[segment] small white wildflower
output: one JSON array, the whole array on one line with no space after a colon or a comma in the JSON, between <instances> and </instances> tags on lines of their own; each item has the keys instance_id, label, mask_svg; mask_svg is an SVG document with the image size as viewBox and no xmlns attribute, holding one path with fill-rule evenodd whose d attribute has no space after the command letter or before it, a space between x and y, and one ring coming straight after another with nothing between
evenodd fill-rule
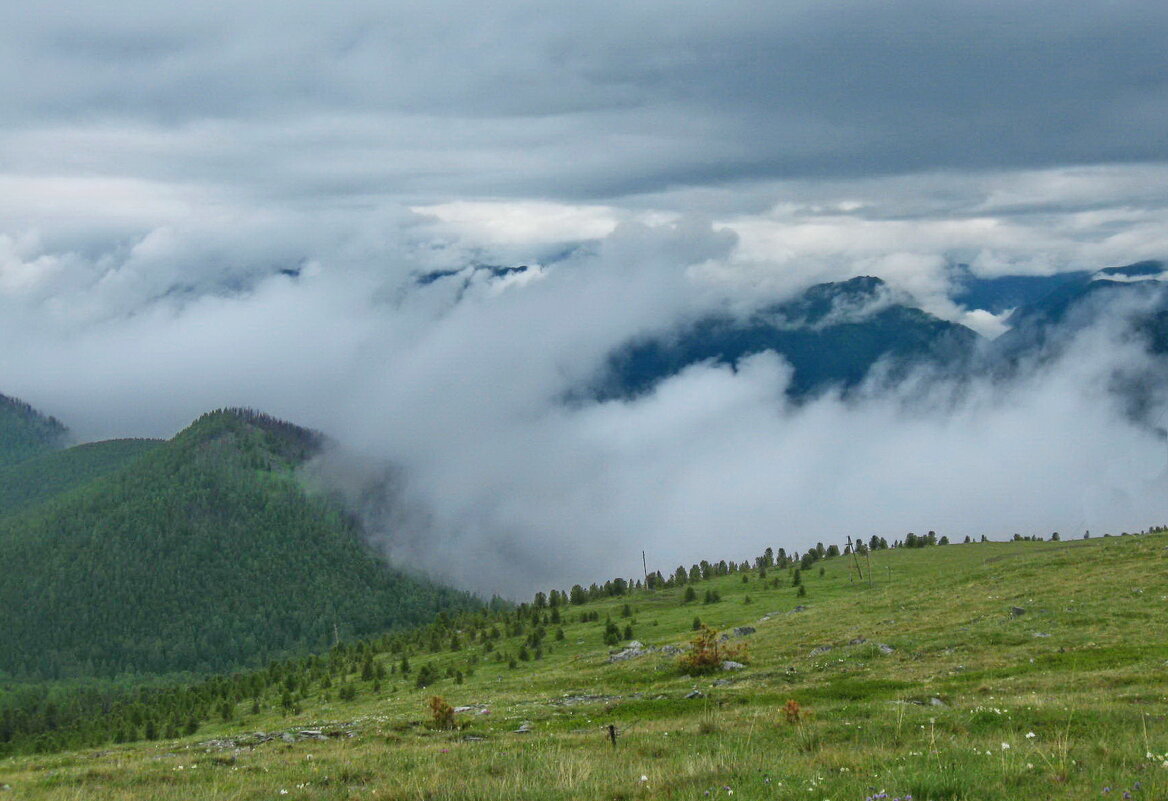
<instances>
[{"instance_id":1,"label":"small white wildflower","mask_svg":"<svg viewBox=\"0 0 1168 801\"><path fill-rule=\"evenodd\" d=\"M1024 736L1028 739L1032 739L1036 737L1036 736L1035 732L1031 731Z\"/></svg>"},{"instance_id":2,"label":"small white wildflower","mask_svg":"<svg viewBox=\"0 0 1168 801\"><path fill-rule=\"evenodd\" d=\"M639 782L647 782L648 780L648 776L643 774L640 778Z\"/></svg>"},{"instance_id":3,"label":"small white wildflower","mask_svg":"<svg viewBox=\"0 0 1168 801\"><path fill-rule=\"evenodd\" d=\"M1010 744L1006 742L1002 742L1001 745L1001 750L1006 751L1004 750L1008 750L1011 748Z\"/></svg>"}]
</instances>

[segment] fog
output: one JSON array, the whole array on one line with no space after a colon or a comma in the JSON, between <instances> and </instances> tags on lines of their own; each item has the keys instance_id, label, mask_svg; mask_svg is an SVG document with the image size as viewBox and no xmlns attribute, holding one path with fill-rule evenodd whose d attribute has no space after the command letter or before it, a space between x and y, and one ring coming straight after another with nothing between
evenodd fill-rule
<instances>
[{"instance_id":1,"label":"fog","mask_svg":"<svg viewBox=\"0 0 1168 801\"><path fill-rule=\"evenodd\" d=\"M209 408L247 405L325 432L336 445L310 469L313 482L346 492L365 512L373 541L391 557L479 591L519 597L539 588L638 574L641 549L661 571L704 558L748 558L768 546L802 550L818 541L935 530L952 538L1134 529L1165 521L1162 366L1143 353L1116 309L1007 380L916 375L892 387L877 378L845 400L832 393L796 407L784 396L790 367L765 352L732 369L699 363L635 400L591 402L586 391L614 348L643 335L667 335L705 313L744 314L821 282L875 274L928 312L994 339L1007 331L1009 316L954 303L955 264L981 277L1094 269L1168 256L1167 11L1148 2L952 2L923 14L919 3L776 3L571 5L532 12L524 3L260 2L245 7L69 4L0 10L0 81L7 103L0 129L0 389L66 421L79 441L125 436L171 436ZM1148 388L1151 410L1133 423L1112 388L1133 374ZM529 269L499 276L483 266Z\"/></svg>"}]
</instances>

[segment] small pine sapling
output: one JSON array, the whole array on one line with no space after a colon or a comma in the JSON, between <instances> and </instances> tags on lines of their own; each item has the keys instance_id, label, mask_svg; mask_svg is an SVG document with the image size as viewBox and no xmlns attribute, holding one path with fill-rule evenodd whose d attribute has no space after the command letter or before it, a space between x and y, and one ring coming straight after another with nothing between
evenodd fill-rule
<instances>
[{"instance_id":1,"label":"small pine sapling","mask_svg":"<svg viewBox=\"0 0 1168 801\"><path fill-rule=\"evenodd\" d=\"M723 662L729 659L741 660L745 659L745 646L729 647L723 648L718 638L718 632L707 625L701 625L696 636L691 643L691 649L679 658L678 663L682 673L692 675L714 672L721 669Z\"/></svg>"},{"instance_id":2,"label":"small pine sapling","mask_svg":"<svg viewBox=\"0 0 1168 801\"><path fill-rule=\"evenodd\" d=\"M431 714L433 728L447 730L454 728L454 708L443 697L435 695L430 698L428 704Z\"/></svg>"}]
</instances>

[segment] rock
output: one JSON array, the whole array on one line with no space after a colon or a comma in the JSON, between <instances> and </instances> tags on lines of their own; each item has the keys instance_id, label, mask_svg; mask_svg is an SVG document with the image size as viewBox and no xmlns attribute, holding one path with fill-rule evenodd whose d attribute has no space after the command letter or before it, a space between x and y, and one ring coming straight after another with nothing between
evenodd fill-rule
<instances>
[{"instance_id":1,"label":"rock","mask_svg":"<svg viewBox=\"0 0 1168 801\"><path fill-rule=\"evenodd\" d=\"M515 733L530 733L532 730L532 724L526 721L521 723L519 727L515 731Z\"/></svg>"},{"instance_id":2,"label":"rock","mask_svg":"<svg viewBox=\"0 0 1168 801\"><path fill-rule=\"evenodd\" d=\"M929 700L929 704L932 706L941 707L945 707L948 705L938 697L931 697Z\"/></svg>"},{"instance_id":3,"label":"rock","mask_svg":"<svg viewBox=\"0 0 1168 801\"><path fill-rule=\"evenodd\" d=\"M632 641L629 646L618 652L611 655L608 661L611 663L623 661L643 656L648 653L650 653L650 649L646 649L640 642Z\"/></svg>"},{"instance_id":4,"label":"rock","mask_svg":"<svg viewBox=\"0 0 1168 801\"><path fill-rule=\"evenodd\" d=\"M721 686L725 686L733 684L733 680L729 679L717 679L711 685L716 687Z\"/></svg>"},{"instance_id":5,"label":"rock","mask_svg":"<svg viewBox=\"0 0 1168 801\"><path fill-rule=\"evenodd\" d=\"M1034 632L1032 636L1035 638L1049 638L1051 635L1047 633L1039 632Z\"/></svg>"},{"instance_id":6,"label":"rock","mask_svg":"<svg viewBox=\"0 0 1168 801\"><path fill-rule=\"evenodd\" d=\"M736 627L733 631L734 635L739 637L746 636L750 635L756 632L756 628L749 626L744 626L740 627Z\"/></svg>"},{"instance_id":7,"label":"rock","mask_svg":"<svg viewBox=\"0 0 1168 801\"><path fill-rule=\"evenodd\" d=\"M296 742L296 738L291 732L285 732L280 735L280 739L287 743L292 743Z\"/></svg>"},{"instance_id":8,"label":"rock","mask_svg":"<svg viewBox=\"0 0 1168 801\"><path fill-rule=\"evenodd\" d=\"M626 647L626 650L634 649L637 650L645 650L644 644L636 640L630 641Z\"/></svg>"},{"instance_id":9,"label":"rock","mask_svg":"<svg viewBox=\"0 0 1168 801\"><path fill-rule=\"evenodd\" d=\"M478 742L485 741L486 738L479 736L472 735L468 735L461 738L464 742Z\"/></svg>"},{"instance_id":10,"label":"rock","mask_svg":"<svg viewBox=\"0 0 1168 801\"><path fill-rule=\"evenodd\" d=\"M728 633L723 633L719 639L721 640L719 641L725 642L729 640L730 638L730 634Z\"/></svg>"},{"instance_id":11,"label":"rock","mask_svg":"<svg viewBox=\"0 0 1168 801\"><path fill-rule=\"evenodd\" d=\"M891 654L896 650L891 646L887 644L881 643L876 645L881 653L887 655Z\"/></svg>"},{"instance_id":12,"label":"rock","mask_svg":"<svg viewBox=\"0 0 1168 801\"><path fill-rule=\"evenodd\" d=\"M667 645L660 648L660 652L665 654L674 655L679 654L683 652L683 648L673 645Z\"/></svg>"},{"instance_id":13,"label":"rock","mask_svg":"<svg viewBox=\"0 0 1168 801\"><path fill-rule=\"evenodd\" d=\"M803 605L797 605L792 611L792 613L799 613L804 611L808 608Z\"/></svg>"},{"instance_id":14,"label":"rock","mask_svg":"<svg viewBox=\"0 0 1168 801\"><path fill-rule=\"evenodd\" d=\"M862 637L857 637L851 640L850 640L848 644L854 646L863 644L867 642L866 638Z\"/></svg>"},{"instance_id":15,"label":"rock","mask_svg":"<svg viewBox=\"0 0 1168 801\"><path fill-rule=\"evenodd\" d=\"M746 667L744 664L730 660L722 661L721 667L722 671L726 671L742 669Z\"/></svg>"},{"instance_id":16,"label":"rock","mask_svg":"<svg viewBox=\"0 0 1168 801\"><path fill-rule=\"evenodd\" d=\"M823 645L815 648L810 651L809 656L815 656L823 654L828 652L833 649L833 645Z\"/></svg>"},{"instance_id":17,"label":"rock","mask_svg":"<svg viewBox=\"0 0 1168 801\"><path fill-rule=\"evenodd\" d=\"M684 696L687 699L691 699L700 698L704 697L704 693L699 690L696 689L692 690Z\"/></svg>"},{"instance_id":18,"label":"rock","mask_svg":"<svg viewBox=\"0 0 1168 801\"><path fill-rule=\"evenodd\" d=\"M620 696L612 695L568 695L553 699L549 703L559 706L572 706L584 703L608 703L613 701L620 700Z\"/></svg>"},{"instance_id":19,"label":"rock","mask_svg":"<svg viewBox=\"0 0 1168 801\"><path fill-rule=\"evenodd\" d=\"M1011 616L1018 617L1026 613L1026 609L1021 607L1013 606L1011 609Z\"/></svg>"}]
</instances>

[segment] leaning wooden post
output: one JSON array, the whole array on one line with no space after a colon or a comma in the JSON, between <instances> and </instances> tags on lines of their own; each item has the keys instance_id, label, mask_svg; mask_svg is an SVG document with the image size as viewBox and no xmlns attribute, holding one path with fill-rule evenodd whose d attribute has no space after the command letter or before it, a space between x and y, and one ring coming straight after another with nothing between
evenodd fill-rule
<instances>
[{"instance_id":1,"label":"leaning wooden post","mask_svg":"<svg viewBox=\"0 0 1168 801\"><path fill-rule=\"evenodd\" d=\"M861 581L864 577L863 572L860 566L856 552L856 546L852 541L852 540L849 534L847 537L849 549L853 557L854 565Z\"/></svg>"}]
</instances>

